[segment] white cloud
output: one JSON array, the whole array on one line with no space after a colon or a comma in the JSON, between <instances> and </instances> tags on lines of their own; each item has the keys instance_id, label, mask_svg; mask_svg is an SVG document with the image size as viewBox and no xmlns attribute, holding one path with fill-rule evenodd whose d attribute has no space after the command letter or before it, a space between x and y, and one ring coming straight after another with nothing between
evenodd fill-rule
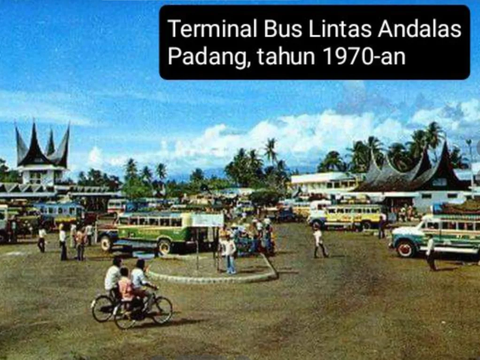
<instances>
[{"instance_id":1,"label":"white cloud","mask_svg":"<svg viewBox=\"0 0 480 360\"><path fill-rule=\"evenodd\" d=\"M39 123L62 124L70 123L79 126L89 126L93 125L94 121L86 116L79 114L74 109L75 105L73 103L79 99L69 94L61 93L39 93L17 92L12 92L0 90L0 121L31 121L34 117Z\"/></svg>"},{"instance_id":2,"label":"white cloud","mask_svg":"<svg viewBox=\"0 0 480 360\"><path fill-rule=\"evenodd\" d=\"M88 155L88 164L89 166L100 170L103 164L102 150L96 146L94 146Z\"/></svg>"}]
</instances>

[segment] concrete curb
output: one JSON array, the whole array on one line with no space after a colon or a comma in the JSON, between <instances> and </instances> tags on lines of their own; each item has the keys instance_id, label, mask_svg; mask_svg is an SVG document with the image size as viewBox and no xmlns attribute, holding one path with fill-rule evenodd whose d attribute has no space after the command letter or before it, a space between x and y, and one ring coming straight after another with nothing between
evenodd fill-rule
<instances>
[{"instance_id":1,"label":"concrete curb","mask_svg":"<svg viewBox=\"0 0 480 360\"><path fill-rule=\"evenodd\" d=\"M172 283L187 284L232 284L247 283L260 282L274 280L278 279L278 274L277 272L267 257L262 253L261 255L269 268L269 272L264 274L245 276L235 276L214 278L212 277L205 278L199 277L193 277L175 276L160 274L151 271L147 272L150 277L156 280L168 282Z\"/></svg>"}]
</instances>

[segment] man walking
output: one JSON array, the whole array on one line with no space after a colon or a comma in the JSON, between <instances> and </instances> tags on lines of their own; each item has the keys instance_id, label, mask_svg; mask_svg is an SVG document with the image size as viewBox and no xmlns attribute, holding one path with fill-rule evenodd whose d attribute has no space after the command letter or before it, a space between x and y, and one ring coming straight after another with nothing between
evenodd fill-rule
<instances>
[{"instance_id":1,"label":"man walking","mask_svg":"<svg viewBox=\"0 0 480 360\"><path fill-rule=\"evenodd\" d=\"M314 233L313 234L315 241L315 245L314 258L318 258L318 249L321 248L323 256L326 258L330 257L329 256L328 252L324 244L323 243L322 233L320 229L320 227L316 222L313 226Z\"/></svg>"},{"instance_id":2,"label":"man walking","mask_svg":"<svg viewBox=\"0 0 480 360\"><path fill-rule=\"evenodd\" d=\"M387 218L386 214L382 212L380 215L379 228L378 238L380 239L384 239L385 237L385 230L387 222Z\"/></svg>"},{"instance_id":3,"label":"man walking","mask_svg":"<svg viewBox=\"0 0 480 360\"><path fill-rule=\"evenodd\" d=\"M37 245L41 253L45 253L45 242L46 232L43 226L43 224L41 224L39 229L39 233L38 235L39 237Z\"/></svg>"},{"instance_id":4,"label":"man walking","mask_svg":"<svg viewBox=\"0 0 480 360\"><path fill-rule=\"evenodd\" d=\"M67 259L66 237L66 233L64 229L64 225L62 224L60 224L59 229L59 242L61 250L61 261L66 261Z\"/></svg>"},{"instance_id":5,"label":"man walking","mask_svg":"<svg viewBox=\"0 0 480 360\"><path fill-rule=\"evenodd\" d=\"M435 257L434 240L432 235L428 235L427 238L428 239L427 243L427 247L426 256L427 262L430 268L430 271L435 271L437 270L435 264Z\"/></svg>"}]
</instances>

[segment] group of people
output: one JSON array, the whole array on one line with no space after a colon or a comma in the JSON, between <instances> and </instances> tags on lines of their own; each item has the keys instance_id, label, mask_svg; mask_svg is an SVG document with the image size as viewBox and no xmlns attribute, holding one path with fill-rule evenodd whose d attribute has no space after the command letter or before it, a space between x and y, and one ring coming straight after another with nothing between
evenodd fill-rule
<instances>
[{"instance_id":1,"label":"group of people","mask_svg":"<svg viewBox=\"0 0 480 360\"><path fill-rule=\"evenodd\" d=\"M91 245L93 240L93 228L90 224L84 227L77 229L76 225L72 224L70 228L70 246L76 250L76 258L79 262L85 260L85 244ZM64 224L59 224L59 246L61 250L60 260L64 261L68 260L67 251L67 234L64 228ZM38 232L38 240L37 245L41 253L45 253L45 248L47 232L44 225L40 224Z\"/></svg>"},{"instance_id":2,"label":"group of people","mask_svg":"<svg viewBox=\"0 0 480 360\"><path fill-rule=\"evenodd\" d=\"M104 287L106 291L113 294L116 298L131 302L135 308L144 304L145 300L149 310L153 304L154 297L154 293L147 289L151 289L158 290L158 287L148 281L145 274L146 270L145 259L138 259L135 268L130 272L127 267L122 266L122 259L119 257L114 257L112 266L107 271L104 282Z\"/></svg>"}]
</instances>

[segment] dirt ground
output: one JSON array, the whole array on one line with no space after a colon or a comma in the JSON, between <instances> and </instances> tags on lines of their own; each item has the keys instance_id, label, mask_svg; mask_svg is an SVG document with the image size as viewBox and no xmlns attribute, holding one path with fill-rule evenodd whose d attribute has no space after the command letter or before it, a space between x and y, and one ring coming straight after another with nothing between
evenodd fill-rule
<instances>
[{"instance_id":1,"label":"dirt ground","mask_svg":"<svg viewBox=\"0 0 480 360\"><path fill-rule=\"evenodd\" d=\"M303 224L276 226L279 253L272 260L280 275L279 280L263 283L228 285L188 285L160 283L161 293L173 300L175 312L172 322L163 326L154 326L148 321L128 331L119 331L112 322L98 325L90 315L89 302L102 291L104 274L112 259L102 254L98 248L86 248L86 262L60 262L58 244L52 237L47 246L47 253L40 255L34 243L0 246L0 359L169 359L200 359L199 355L216 355L228 359L473 359L480 358L480 318L479 314L480 268L468 258L453 257L437 262L441 271L430 273L424 259L401 260L387 247L386 242L359 233L327 232L325 241L332 255L329 259L314 259L310 229ZM135 260L127 260L127 266L133 266Z\"/></svg>"}]
</instances>

